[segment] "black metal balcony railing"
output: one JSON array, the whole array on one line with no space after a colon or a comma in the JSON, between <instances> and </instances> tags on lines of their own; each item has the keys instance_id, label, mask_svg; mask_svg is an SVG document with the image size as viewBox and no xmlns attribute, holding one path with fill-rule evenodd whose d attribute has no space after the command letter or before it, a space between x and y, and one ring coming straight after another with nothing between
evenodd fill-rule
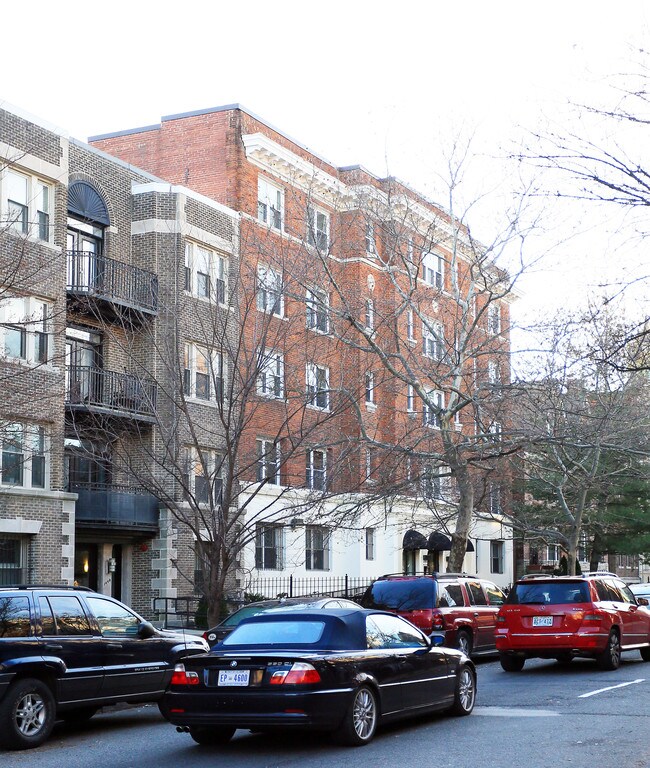
<instances>
[{"instance_id":1,"label":"black metal balcony railing","mask_svg":"<svg viewBox=\"0 0 650 768\"><path fill-rule=\"evenodd\" d=\"M155 416L157 387L155 381L126 373L121 373L94 367L82 366L73 366L67 370L67 380L66 403L70 405L80 405L91 408L96 407L149 417Z\"/></svg>"},{"instance_id":2,"label":"black metal balcony railing","mask_svg":"<svg viewBox=\"0 0 650 768\"><path fill-rule=\"evenodd\" d=\"M159 517L159 501L152 494L127 486L98 483L74 483L69 486L69 492L78 494L75 510L76 522L97 525L107 525L143 529L151 531L157 530Z\"/></svg>"},{"instance_id":3,"label":"black metal balcony railing","mask_svg":"<svg viewBox=\"0 0 650 768\"><path fill-rule=\"evenodd\" d=\"M86 251L67 251L67 292L97 297L115 303L152 313L156 313L158 306L158 280L155 273Z\"/></svg>"}]
</instances>

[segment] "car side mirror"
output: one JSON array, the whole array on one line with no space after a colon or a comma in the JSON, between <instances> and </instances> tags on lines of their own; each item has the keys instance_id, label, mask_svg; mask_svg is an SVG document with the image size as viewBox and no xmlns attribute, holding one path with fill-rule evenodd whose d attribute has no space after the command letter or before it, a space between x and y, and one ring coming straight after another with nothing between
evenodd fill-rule
<instances>
[{"instance_id":1,"label":"car side mirror","mask_svg":"<svg viewBox=\"0 0 650 768\"><path fill-rule=\"evenodd\" d=\"M646 598L640 596L636 598L637 604L641 606L646 606L650 605L650 601Z\"/></svg>"},{"instance_id":2,"label":"car side mirror","mask_svg":"<svg viewBox=\"0 0 650 768\"><path fill-rule=\"evenodd\" d=\"M142 621L138 626L138 630L137 635L142 639L147 639L156 635L157 633L155 627L148 621Z\"/></svg>"},{"instance_id":3,"label":"car side mirror","mask_svg":"<svg viewBox=\"0 0 650 768\"><path fill-rule=\"evenodd\" d=\"M439 647L443 645L445 639L443 634L432 633L429 637L431 647Z\"/></svg>"}]
</instances>

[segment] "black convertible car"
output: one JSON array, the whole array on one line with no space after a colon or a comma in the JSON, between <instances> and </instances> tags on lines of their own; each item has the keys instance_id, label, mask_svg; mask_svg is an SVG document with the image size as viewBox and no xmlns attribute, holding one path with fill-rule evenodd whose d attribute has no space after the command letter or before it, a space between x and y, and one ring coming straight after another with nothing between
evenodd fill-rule
<instances>
[{"instance_id":1,"label":"black convertible car","mask_svg":"<svg viewBox=\"0 0 650 768\"><path fill-rule=\"evenodd\" d=\"M302 728L332 732L343 744L362 745L373 739L378 723L431 711L447 710L459 716L472 713L476 692L476 673L473 663L459 651L435 646L435 642L407 621L395 615L377 611L340 609L269 613L243 620L238 627L209 653L191 657L177 664L169 687L159 706L164 716L200 744L226 743L238 728L259 731Z\"/></svg>"}]
</instances>

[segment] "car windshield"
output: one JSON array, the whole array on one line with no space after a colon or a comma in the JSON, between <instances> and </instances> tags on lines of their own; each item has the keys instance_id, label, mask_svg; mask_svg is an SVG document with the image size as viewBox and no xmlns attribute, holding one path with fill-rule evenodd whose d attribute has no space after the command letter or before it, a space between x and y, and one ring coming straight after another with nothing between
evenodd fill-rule
<instances>
[{"instance_id":1,"label":"car windshield","mask_svg":"<svg viewBox=\"0 0 650 768\"><path fill-rule=\"evenodd\" d=\"M364 607L382 610L405 612L430 609L435 605L436 584L433 579L409 579L390 581L377 581L369 589L364 596L362 603Z\"/></svg>"},{"instance_id":2,"label":"car windshield","mask_svg":"<svg viewBox=\"0 0 650 768\"><path fill-rule=\"evenodd\" d=\"M325 629L325 623L320 621L266 621L246 623L238 626L229 636L222 641L222 646L243 646L247 645L258 646L311 645L319 642Z\"/></svg>"},{"instance_id":3,"label":"car windshield","mask_svg":"<svg viewBox=\"0 0 650 768\"><path fill-rule=\"evenodd\" d=\"M552 604L581 603L590 602L590 597L587 582L532 582L518 584L510 592L506 601L509 604Z\"/></svg>"},{"instance_id":4,"label":"car windshield","mask_svg":"<svg viewBox=\"0 0 650 768\"><path fill-rule=\"evenodd\" d=\"M232 614L222 622L221 626L225 626L230 627L238 625L243 619L258 615L268 610L274 606L245 606Z\"/></svg>"}]
</instances>

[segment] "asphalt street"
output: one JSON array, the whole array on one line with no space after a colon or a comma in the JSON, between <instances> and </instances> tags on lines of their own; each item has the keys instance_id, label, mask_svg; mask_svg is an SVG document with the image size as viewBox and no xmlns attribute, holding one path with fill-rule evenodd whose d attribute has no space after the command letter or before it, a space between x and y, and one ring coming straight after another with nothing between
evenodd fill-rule
<instances>
[{"instance_id":1,"label":"asphalt street","mask_svg":"<svg viewBox=\"0 0 650 768\"><path fill-rule=\"evenodd\" d=\"M600 672L593 662L579 659L563 667L552 661L530 660L521 673L504 673L496 660L478 662L478 699L473 715L461 719L438 715L405 722L381 730L370 745L358 749L334 746L326 736L289 734L265 735L239 731L227 747L200 747L161 719L155 704L102 713L83 726L57 725L51 739L39 749L22 752L0 752L1 768L88 768L89 764L117 768L193 768L223 766L230 768L366 768L477 768L646 768L650 768L650 664L643 663L637 653L625 654L621 668L614 672Z\"/></svg>"}]
</instances>

